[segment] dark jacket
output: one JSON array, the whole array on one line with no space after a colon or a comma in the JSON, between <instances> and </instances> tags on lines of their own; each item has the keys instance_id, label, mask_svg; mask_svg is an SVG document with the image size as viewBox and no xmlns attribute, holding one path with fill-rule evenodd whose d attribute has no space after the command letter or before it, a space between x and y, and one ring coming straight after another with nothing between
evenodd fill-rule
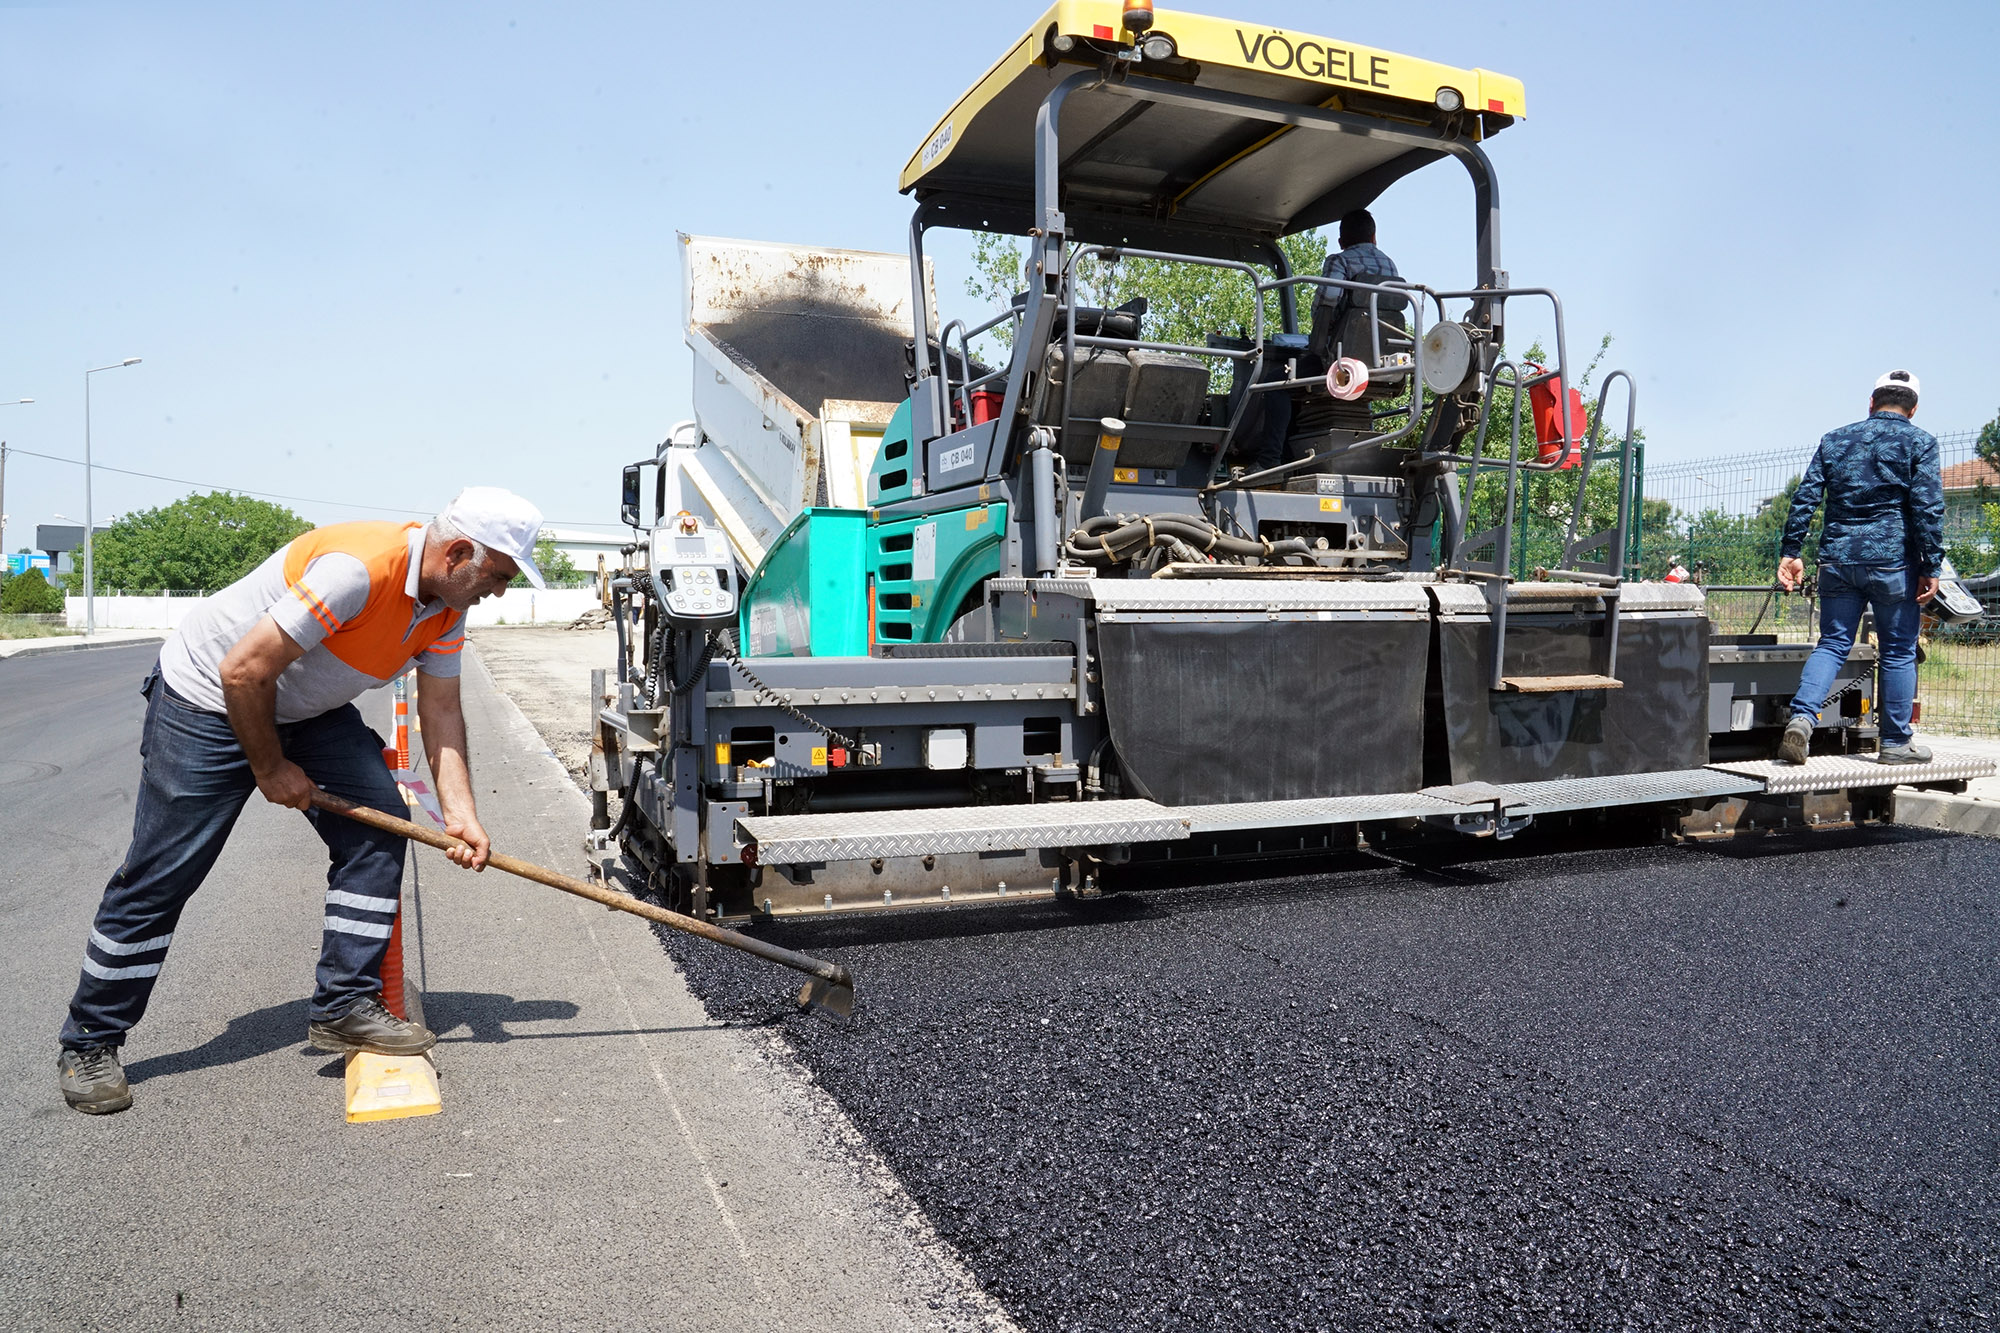
<instances>
[{"instance_id":1,"label":"dark jacket","mask_svg":"<svg viewBox=\"0 0 2000 1333\"><path fill-rule=\"evenodd\" d=\"M1899 413L1884 411L1825 435L1793 496L1782 539L1781 557L1800 556L1814 514L1824 497L1825 517L1817 552L1819 564L1838 566L1908 567L1919 576L1936 576L1943 560L1942 530L1944 507L1937 440Z\"/></svg>"}]
</instances>

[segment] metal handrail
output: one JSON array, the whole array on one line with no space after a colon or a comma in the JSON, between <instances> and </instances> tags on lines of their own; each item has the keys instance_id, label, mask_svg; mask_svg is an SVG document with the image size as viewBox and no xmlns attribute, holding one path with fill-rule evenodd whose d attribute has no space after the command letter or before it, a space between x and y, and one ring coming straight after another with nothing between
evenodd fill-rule
<instances>
[{"instance_id":1,"label":"metal handrail","mask_svg":"<svg viewBox=\"0 0 2000 1333\"><path fill-rule=\"evenodd\" d=\"M1240 489L1285 477L1365 448L1390 446L1414 433L1421 421L1424 408L1423 354L1423 296L1431 296L1443 311L1442 300L1430 287L1397 279L1373 283L1311 275L1299 275L1259 284L1259 309L1264 292L1304 286L1350 290L1366 293L1369 301L1372 353L1371 373L1380 368L1396 376L1408 370L1411 402L1401 428L1224 481L1211 481L1203 493L1226 489ZM1384 292L1407 291L1420 297L1412 303L1412 366L1383 368L1380 341L1380 299ZM1251 386L1249 393L1310 385L1313 381L1289 381Z\"/></svg>"},{"instance_id":2,"label":"metal handrail","mask_svg":"<svg viewBox=\"0 0 2000 1333\"><path fill-rule=\"evenodd\" d=\"M1546 297L1551 303L1555 323L1557 350L1554 368L1523 377L1513 386L1518 393L1550 380L1567 380L1566 328L1560 298L1551 288L1506 288L1496 292L1485 288L1431 293L1440 300L1463 300L1493 302L1503 307L1507 298L1517 296ZM1582 442L1567 437L1567 415L1565 411L1565 436L1562 450L1552 461L1518 462L1514 465L1535 472L1564 470L1573 451L1572 445ZM1430 459L1456 459L1467 462L1478 454L1478 445L1472 455L1450 450L1431 451L1424 456ZM1487 384L1482 394L1482 419L1485 414L1492 395L1499 386L1492 378L1493 371L1489 371ZM1509 364L1519 375L1519 366L1510 362L1495 362L1494 371L1501 364Z\"/></svg>"},{"instance_id":3,"label":"metal handrail","mask_svg":"<svg viewBox=\"0 0 2000 1333\"><path fill-rule=\"evenodd\" d=\"M1620 475L1615 527L1610 534L1612 547L1605 562L1605 573L1615 579L1622 578L1625 554L1625 539L1630 519L1632 470L1630 466L1630 449L1636 429L1636 385L1630 374L1622 370L1608 372L1601 385L1578 475L1578 492L1565 536L1563 559L1566 566L1585 551L1597 549L1605 533L1589 539L1590 545L1578 548L1577 529L1581 520L1590 470L1597 458L1605 408L1613 381L1623 379L1627 387L1627 419L1625 432L1619 448Z\"/></svg>"},{"instance_id":4,"label":"metal handrail","mask_svg":"<svg viewBox=\"0 0 2000 1333\"><path fill-rule=\"evenodd\" d=\"M1513 516L1518 490L1520 428L1524 385L1520 378L1520 367L1512 361L1504 358L1495 362L1488 375L1488 387L1482 398L1462 503L1453 534L1451 568L1466 574L1472 573L1470 551L1477 548L1466 545L1465 528L1470 517L1475 489L1484 456L1484 445L1489 430L1491 405L1499 387L1508 387L1514 390L1506 488L1499 527L1492 530L1495 553L1492 572L1505 580L1508 576Z\"/></svg>"},{"instance_id":5,"label":"metal handrail","mask_svg":"<svg viewBox=\"0 0 2000 1333\"><path fill-rule=\"evenodd\" d=\"M1255 268L1247 263L1206 257L1101 245L1078 245L1071 251L1063 273L1065 326L1064 349L1066 365L1060 421L1065 430L1070 419L1071 390L1075 380L1077 345L1152 350L1230 360L1261 359L1263 353L1264 315L1260 284ZM1111 261L1124 258L1187 263L1242 272L1249 277L1254 293L1254 336L1248 349L1240 350L1192 346L1135 339L1117 339L1076 333L1076 280L1079 261L1088 256L1102 256ZM1217 460L1221 458L1249 401L1246 395L1233 414L1217 447Z\"/></svg>"},{"instance_id":6,"label":"metal handrail","mask_svg":"<svg viewBox=\"0 0 2000 1333\"><path fill-rule=\"evenodd\" d=\"M1003 366L975 379L970 378L971 362L969 340L1010 319L1020 320L1022 313L1010 307L969 330L963 320L955 318L944 325L939 333L941 369L948 401L953 393L949 357L951 330L958 329L962 368L966 377L957 388L961 418L969 425L971 420L970 394L975 388L1005 375L1007 368Z\"/></svg>"},{"instance_id":7,"label":"metal handrail","mask_svg":"<svg viewBox=\"0 0 2000 1333\"><path fill-rule=\"evenodd\" d=\"M1421 298L1428 296L1437 301L1440 323L1444 318L1443 301L1425 284L1405 282L1399 278L1374 283L1312 275L1296 275L1260 285L1260 292L1287 290L1299 286L1310 286L1368 293L1371 330L1371 350L1373 355L1369 365L1371 372L1382 366L1380 298L1385 292L1409 292L1420 298L1412 303L1413 325L1409 332L1414 350L1421 346L1423 322Z\"/></svg>"}]
</instances>

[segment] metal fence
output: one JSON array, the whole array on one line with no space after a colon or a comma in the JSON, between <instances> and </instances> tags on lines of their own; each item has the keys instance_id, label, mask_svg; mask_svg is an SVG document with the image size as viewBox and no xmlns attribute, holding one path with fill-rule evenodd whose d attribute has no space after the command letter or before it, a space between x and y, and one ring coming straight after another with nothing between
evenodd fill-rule
<instances>
[{"instance_id":1,"label":"metal fence","mask_svg":"<svg viewBox=\"0 0 2000 1333\"><path fill-rule=\"evenodd\" d=\"M1817 633L1817 604L1809 595L1772 593L1783 527L1792 494L1812 455L1811 444L1796 449L1653 465L1645 470L1637 561L1641 577L1660 578L1678 563L1707 593L1711 619L1720 632L1777 634L1780 641L1811 641ZM1921 728L1939 734L2000 737L2000 585L1988 591L1978 584L2000 566L2000 472L1976 454L1974 431L1938 435L1946 499L1945 540L1947 555L1988 609L1988 619L1956 627L1926 621L1920 672ZM1810 570L1813 542L1806 550Z\"/></svg>"}]
</instances>

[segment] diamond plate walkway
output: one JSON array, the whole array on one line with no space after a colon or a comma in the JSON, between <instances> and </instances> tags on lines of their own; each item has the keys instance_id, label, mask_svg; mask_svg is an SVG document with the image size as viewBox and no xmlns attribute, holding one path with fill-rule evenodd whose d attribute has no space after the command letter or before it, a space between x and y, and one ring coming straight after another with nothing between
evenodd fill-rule
<instances>
[{"instance_id":1,"label":"diamond plate walkway","mask_svg":"<svg viewBox=\"0 0 2000 1333\"><path fill-rule=\"evenodd\" d=\"M1960 781L1994 775L1995 760L1972 754L1940 753L1923 765L1883 765L1866 756L1814 756L1802 767L1755 760L1652 774L1508 784L1470 783L1406 793L1175 807L1137 800L743 817L736 822L765 865L792 865L966 852L1003 851L1184 840L1196 834L1460 815L1483 809L1517 816L1766 792L1777 794Z\"/></svg>"}]
</instances>

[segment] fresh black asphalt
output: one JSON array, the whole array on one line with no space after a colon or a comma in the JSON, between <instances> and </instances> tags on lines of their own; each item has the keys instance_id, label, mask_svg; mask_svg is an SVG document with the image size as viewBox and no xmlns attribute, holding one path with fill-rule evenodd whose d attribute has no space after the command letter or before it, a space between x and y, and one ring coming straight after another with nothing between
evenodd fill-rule
<instances>
[{"instance_id":1,"label":"fresh black asphalt","mask_svg":"<svg viewBox=\"0 0 2000 1333\"><path fill-rule=\"evenodd\" d=\"M1548 845L1450 864L1357 857L1322 874L1131 893L1095 903L792 922L762 932L851 966L861 1002L850 1024L791 1014L768 966L673 938L666 944L715 1015L781 1026L806 1066L837 1099L992 1293L1029 1329L1985 1328L1995 1315L2000 1152L1994 1109L2000 843L1881 828L1707 845L1568 851Z\"/></svg>"}]
</instances>

